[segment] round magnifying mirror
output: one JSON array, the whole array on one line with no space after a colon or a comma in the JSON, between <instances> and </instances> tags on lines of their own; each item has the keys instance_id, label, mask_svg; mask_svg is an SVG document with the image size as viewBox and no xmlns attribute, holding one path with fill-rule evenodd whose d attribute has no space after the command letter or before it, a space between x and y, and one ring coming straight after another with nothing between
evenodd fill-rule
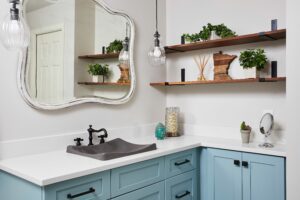
<instances>
[{"instance_id":1,"label":"round magnifying mirror","mask_svg":"<svg viewBox=\"0 0 300 200\"><path fill-rule=\"evenodd\" d=\"M258 146L265 148L270 148L274 147L274 145L268 142L268 138L272 133L272 131L274 123L274 117L271 113L268 113L264 114L260 122L260 132L265 136L265 140L264 143L263 143Z\"/></svg>"}]
</instances>

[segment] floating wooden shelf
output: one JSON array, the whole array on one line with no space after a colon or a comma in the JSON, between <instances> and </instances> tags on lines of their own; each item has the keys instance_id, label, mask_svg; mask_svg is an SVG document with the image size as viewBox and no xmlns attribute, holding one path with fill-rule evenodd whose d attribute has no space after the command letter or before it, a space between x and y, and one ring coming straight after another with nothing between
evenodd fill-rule
<instances>
[{"instance_id":1,"label":"floating wooden shelf","mask_svg":"<svg viewBox=\"0 0 300 200\"><path fill-rule=\"evenodd\" d=\"M93 82L78 82L79 85L83 85L98 86L130 86L130 83L124 83L108 82L103 82L105 83L101 82L97 82L99 83Z\"/></svg>"},{"instance_id":2,"label":"floating wooden shelf","mask_svg":"<svg viewBox=\"0 0 300 200\"><path fill-rule=\"evenodd\" d=\"M213 48L220 47L231 46L245 44L260 42L269 41L273 41L283 39L287 38L286 37L286 29L281 29L281 30L266 32L262 32L253 34L243 35L235 37L222 39L213 40L201 42L197 42L188 44L181 45L167 46L165 48L167 54L174 53L182 52L186 52L196 50Z\"/></svg>"},{"instance_id":3,"label":"floating wooden shelf","mask_svg":"<svg viewBox=\"0 0 300 200\"><path fill-rule=\"evenodd\" d=\"M244 83L248 83L267 82L284 82L286 81L286 77L279 77L277 78L259 78L241 79L227 80L217 81L213 80L203 81L196 81L178 82L166 82L150 83L151 86L178 86L193 85L197 85L216 84L225 84Z\"/></svg>"},{"instance_id":4,"label":"floating wooden shelf","mask_svg":"<svg viewBox=\"0 0 300 200\"><path fill-rule=\"evenodd\" d=\"M119 57L119 53L110 53L106 54L102 54L86 55L80 56L77 58L82 59L110 59L117 58Z\"/></svg>"}]
</instances>

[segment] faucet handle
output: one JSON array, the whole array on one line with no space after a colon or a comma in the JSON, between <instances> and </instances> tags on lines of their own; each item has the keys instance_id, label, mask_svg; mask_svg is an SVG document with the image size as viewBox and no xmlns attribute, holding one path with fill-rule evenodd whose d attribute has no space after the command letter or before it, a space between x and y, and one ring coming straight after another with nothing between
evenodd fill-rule
<instances>
[{"instance_id":1,"label":"faucet handle","mask_svg":"<svg viewBox=\"0 0 300 200\"><path fill-rule=\"evenodd\" d=\"M74 141L76 142L76 146L81 146L81 142L85 140L81 138L75 138Z\"/></svg>"}]
</instances>

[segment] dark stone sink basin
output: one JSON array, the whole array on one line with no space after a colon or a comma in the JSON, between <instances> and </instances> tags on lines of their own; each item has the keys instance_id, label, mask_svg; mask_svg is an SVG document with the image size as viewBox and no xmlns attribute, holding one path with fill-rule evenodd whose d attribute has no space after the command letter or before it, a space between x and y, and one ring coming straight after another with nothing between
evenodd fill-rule
<instances>
[{"instance_id":1,"label":"dark stone sink basin","mask_svg":"<svg viewBox=\"0 0 300 200\"><path fill-rule=\"evenodd\" d=\"M127 156L136 154L150 151L155 150L157 149L156 144L144 145L139 145L130 143L125 141L121 139L116 139L102 144L91 146L68 146L67 148L67 152L70 153L79 155L89 157L96 159L106 161L104 160L109 160Z\"/></svg>"}]
</instances>

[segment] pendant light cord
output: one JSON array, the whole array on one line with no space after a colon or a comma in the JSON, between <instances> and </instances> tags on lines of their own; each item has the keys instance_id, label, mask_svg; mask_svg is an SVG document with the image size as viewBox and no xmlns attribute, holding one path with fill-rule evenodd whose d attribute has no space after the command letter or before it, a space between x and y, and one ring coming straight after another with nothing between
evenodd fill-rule
<instances>
[{"instance_id":1,"label":"pendant light cord","mask_svg":"<svg viewBox=\"0 0 300 200\"><path fill-rule=\"evenodd\" d=\"M158 31L158 0L156 0L156 31Z\"/></svg>"}]
</instances>

